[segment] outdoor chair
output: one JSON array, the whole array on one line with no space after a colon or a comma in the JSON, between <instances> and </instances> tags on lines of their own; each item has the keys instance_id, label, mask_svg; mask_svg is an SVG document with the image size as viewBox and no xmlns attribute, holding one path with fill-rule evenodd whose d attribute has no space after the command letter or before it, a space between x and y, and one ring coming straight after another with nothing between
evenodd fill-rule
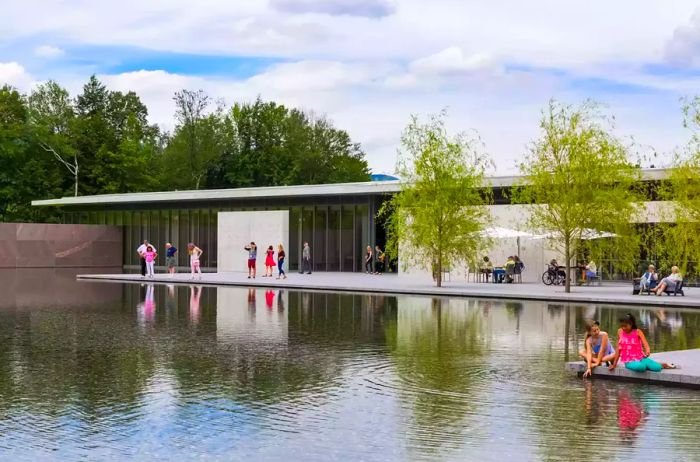
<instances>
[{"instance_id":1,"label":"outdoor chair","mask_svg":"<svg viewBox=\"0 0 700 462\"><path fill-rule=\"evenodd\" d=\"M654 280L650 281L649 287L647 289L641 290L641 278L634 278L632 282L633 288L632 294L637 295L641 293L645 293L650 296L651 292L651 289L654 289L658 285L658 281Z\"/></svg>"},{"instance_id":2,"label":"outdoor chair","mask_svg":"<svg viewBox=\"0 0 700 462\"><path fill-rule=\"evenodd\" d=\"M683 280L676 284L674 289L671 289L667 286L664 291L667 295L671 295L675 296L679 295L684 296L684 292L685 280Z\"/></svg>"}]
</instances>

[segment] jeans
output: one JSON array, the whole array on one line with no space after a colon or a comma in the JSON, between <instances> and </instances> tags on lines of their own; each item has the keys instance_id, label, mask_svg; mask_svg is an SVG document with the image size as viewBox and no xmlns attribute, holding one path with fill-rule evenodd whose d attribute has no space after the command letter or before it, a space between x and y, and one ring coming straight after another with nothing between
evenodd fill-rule
<instances>
[{"instance_id":1,"label":"jeans","mask_svg":"<svg viewBox=\"0 0 700 462\"><path fill-rule=\"evenodd\" d=\"M277 264L278 270L278 272L279 276L286 275L284 270L283 268L284 258L280 259L279 258Z\"/></svg>"},{"instance_id":2,"label":"jeans","mask_svg":"<svg viewBox=\"0 0 700 462\"><path fill-rule=\"evenodd\" d=\"M142 276L145 276L147 272L146 263L146 262L145 258L141 257L140 259L141 273Z\"/></svg>"},{"instance_id":3,"label":"jeans","mask_svg":"<svg viewBox=\"0 0 700 462\"><path fill-rule=\"evenodd\" d=\"M648 357L639 360L625 363L626 368L636 372L644 372L648 370L654 372L659 372L664 368L661 364Z\"/></svg>"},{"instance_id":4,"label":"jeans","mask_svg":"<svg viewBox=\"0 0 700 462\"><path fill-rule=\"evenodd\" d=\"M154 275L154 261L150 261L152 262L146 262L147 273L149 277Z\"/></svg>"}]
</instances>

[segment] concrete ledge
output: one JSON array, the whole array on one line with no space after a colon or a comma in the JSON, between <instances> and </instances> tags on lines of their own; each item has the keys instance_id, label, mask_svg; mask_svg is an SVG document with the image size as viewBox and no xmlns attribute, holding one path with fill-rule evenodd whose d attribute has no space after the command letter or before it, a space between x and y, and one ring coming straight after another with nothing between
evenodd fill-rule
<instances>
[{"instance_id":1,"label":"concrete ledge","mask_svg":"<svg viewBox=\"0 0 700 462\"><path fill-rule=\"evenodd\" d=\"M612 372L605 366L593 368L592 378L619 380L632 382L656 384L694 388L700 389L700 349L690 349L652 354L651 358L660 362L675 363L680 369L671 369L660 372L650 372L638 373L619 366ZM582 375L586 368L585 362L579 361L566 363L565 369L578 375Z\"/></svg>"},{"instance_id":2,"label":"concrete ledge","mask_svg":"<svg viewBox=\"0 0 700 462\"><path fill-rule=\"evenodd\" d=\"M700 308L700 290L694 289L684 297L662 296L664 297L631 295L631 284L614 284L592 287L576 287L567 295L562 288L533 283L513 284L471 283L459 281L449 282L441 288L437 288L430 280L401 277L389 274L380 276L369 275L362 273L316 273L309 275L290 273L288 279L265 278L247 279L245 272L221 272L219 273L206 273L195 284L222 286L267 287L321 291L356 292L367 293L486 298L505 300L530 300L554 303L573 303L648 306L688 308ZM123 282L147 282L171 284L192 284L188 273L179 273L172 279L160 272L154 279L143 280L138 274L92 274L78 275L78 279Z\"/></svg>"}]
</instances>

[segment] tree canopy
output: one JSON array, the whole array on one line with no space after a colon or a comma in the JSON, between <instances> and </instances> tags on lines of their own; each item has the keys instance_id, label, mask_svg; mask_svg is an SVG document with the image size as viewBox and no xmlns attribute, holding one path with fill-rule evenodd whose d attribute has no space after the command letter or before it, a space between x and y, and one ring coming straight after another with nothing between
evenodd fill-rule
<instances>
[{"instance_id":1,"label":"tree canopy","mask_svg":"<svg viewBox=\"0 0 700 462\"><path fill-rule=\"evenodd\" d=\"M25 95L8 86L0 87L0 163L4 166L0 175L0 221L54 220L54 210L31 208L31 200L64 196L184 189L219 188L369 181L369 171L363 150L345 131L335 127L328 119L258 98L255 102L237 103L228 108L220 102L215 102L203 91L181 90L174 95L176 109L174 130L170 135L148 121L148 109L136 93L110 90L93 75L77 95L73 96L57 82L51 81L41 84Z\"/></svg>"},{"instance_id":2,"label":"tree canopy","mask_svg":"<svg viewBox=\"0 0 700 462\"><path fill-rule=\"evenodd\" d=\"M485 171L490 162L479 140L462 133L453 136L447 132L443 112L423 123L414 116L402 135L397 172L404 180L400 192L382 206L379 216L387 222L387 252L395 258L399 253L399 244L403 249L401 253L402 265L412 264L431 271L438 287L442 285L442 270L457 263L474 262L487 241L482 232L490 220L490 212L486 206L491 203L491 191L484 182Z\"/></svg>"},{"instance_id":3,"label":"tree canopy","mask_svg":"<svg viewBox=\"0 0 700 462\"><path fill-rule=\"evenodd\" d=\"M640 170L630 162L626 146L611 133L609 125L596 104L587 102L577 108L551 101L540 120L541 135L531 146L529 153L519 166L524 179L514 194L516 202L529 204L529 225L535 231L549 233L551 244L564 255L567 275L566 292L570 292L571 260L579 251L586 250L598 255L615 256L616 264L632 264L639 252L638 235L634 227L634 218L642 202L635 189L640 178ZM585 234L591 230L614 233L618 238L602 240L585 240Z\"/></svg>"}]
</instances>

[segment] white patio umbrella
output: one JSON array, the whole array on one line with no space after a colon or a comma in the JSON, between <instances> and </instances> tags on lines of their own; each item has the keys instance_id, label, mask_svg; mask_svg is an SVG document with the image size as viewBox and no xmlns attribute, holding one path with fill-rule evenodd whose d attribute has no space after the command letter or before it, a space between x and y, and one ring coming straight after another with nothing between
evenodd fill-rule
<instances>
[{"instance_id":1,"label":"white patio umbrella","mask_svg":"<svg viewBox=\"0 0 700 462\"><path fill-rule=\"evenodd\" d=\"M598 231L593 229L584 229L581 236L583 240L591 240L596 239L618 237L618 235L614 233L602 231ZM555 231L539 235L536 235L531 238L534 240L540 240L554 238L558 237L560 233Z\"/></svg>"},{"instance_id":2,"label":"white patio umbrella","mask_svg":"<svg viewBox=\"0 0 700 462\"><path fill-rule=\"evenodd\" d=\"M517 252L520 256L520 239L524 237L529 238L533 236L531 233L524 232L518 230L501 227L490 227L485 229L481 234L485 236L494 239L501 239L516 238L517 242Z\"/></svg>"}]
</instances>

